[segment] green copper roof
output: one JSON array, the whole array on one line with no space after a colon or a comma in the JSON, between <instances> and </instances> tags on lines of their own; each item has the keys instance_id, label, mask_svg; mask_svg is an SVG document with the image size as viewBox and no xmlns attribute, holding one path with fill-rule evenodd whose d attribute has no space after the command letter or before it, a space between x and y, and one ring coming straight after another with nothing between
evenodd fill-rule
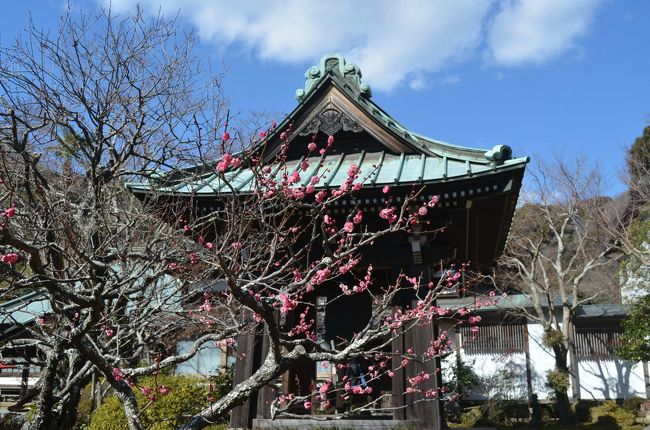
<instances>
[{"instance_id":1,"label":"green copper roof","mask_svg":"<svg viewBox=\"0 0 650 430\"><path fill-rule=\"evenodd\" d=\"M302 117L302 125L308 124L306 119L319 109L331 109L331 105L325 108L318 106L318 97L332 85L339 89L349 101L366 116L356 126L362 129L370 123L392 136L393 141L399 143L391 149L378 139L386 147L385 151L341 153L326 154L323 158L315 156L307 158L309 165L306 171L300 171L301 180L293 186L306 186L314 175L321 176L317 188L337 188L345 181L349 167L355 163L360 169L364 187L381 187L385 185L398 185L441 183L500 172L505 170L524 169L528 161L527 157L513 158L511 148L505 145L497 145L489 150L461 147L426 137L410 131L372 101L370 87L362 81L362 75L358 66L346 62L340 54L325 55L318 65L309 68L305 74L306 80L304 87L295 92L299 104L275 130L271 132L259 147L264 149L264 157L270 164L281 143L279 135L290 123L294 124L294 131L302 126L293 122ZM223 176L218 176L211 165L206 168L197 167L193 169L187 169L184 180L165 183L165 177L155 183L156 190L164 193L195 194L244 193L251 192L257 185L252 171L244 167L226 172ZM288 161L281 165L273 164L272 172L278 178L283 174L290 174L298 169L303 158ZM128 185L133 190L147 191L153 188L154 184L145 183ZM404 153L396 153L395 147L404 148ZM195 173L200 171L209 173L200 175ZM290 143L296 134L288 138Z\"/></svg>"},{"instance_id":2,"label":"green copper roof","mask_svg":"<svg viewBox=\"0 0 650 430\"><path fill-rule=\"evenodd\" d=\"M369 153L333 154L322 157L307 157L308 169L299 171L300 181L293 187L306 186L314 175L321 178L315 188L336 188L341 186L347 178L347 171L354 164L361 170L359 181L363 181L363 188L417 184L443 183L451 180L483 175L521 167L525 160L519 159L507 160L499 164L482 163L448 157L434 157L423 154L407 154L395 155L383 151ZM236 192L245 193L252 192L256 185L253 171L247 168L241 168L227 172L222 176L215 173L188 179L177 184L168 186L161 182L156 191L169 193L207 195ZM279 180L283 174L289 175L300 168L300 163L305 159L298 159L275 165L272 169L273 176ZM152 184L140 184L129 184L132 190L149 190Z\"/></svg>"},{"instance_id":3,"label":"green copper roof","mask_svg":"<svg viewBox=\"0 0 650 430\"><path fill-rule=\"evenodd\" d=\"M591 318L623 318L628 314L629 307L620 304L606 303L601 304L580 304L573 310L576 319ZM478 314L486 312L520 312L525 309L533 309L533 304L532 300L528 295L519 293L513 293L503 297L496 297L497 303L493 305L483 306L474 312ZM463 307L471 307L475 302L476 298L472 296L467 297L451 298L440 298L437 303L441 306L456 309ZM562 305L559 297L556 297L552 305L557 309L561 309ZM542 305L545 310L549 308L548 300L542 300Z\"/></svg>"},{"instance_id":4,"label":"green copper roof","mask_svg":"<svg viewBox=\"0 0 650 430\"><path fill-rule=\"evenodd\" d=\"M49 313L51 309L47 295L44 291L32 291L16 298L0 304L0 310L2 314L0 318L0 325L4 325L27 324L35 320L37 316Z\"/></svg>"}]
</instances>

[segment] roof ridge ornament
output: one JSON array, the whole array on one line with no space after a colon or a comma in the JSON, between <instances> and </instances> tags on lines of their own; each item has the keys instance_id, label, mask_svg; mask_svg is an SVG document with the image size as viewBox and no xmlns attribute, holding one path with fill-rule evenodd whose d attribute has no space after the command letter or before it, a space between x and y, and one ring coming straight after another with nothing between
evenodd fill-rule
<instances>
[{"instance_id":1,"label":"roof ridge ornament","mask_svg":"<svg viewBox=\"0 0 650 430\"><path fill-rule=\"evenodd\" d=\"M351 63L347 63L344 57L340 54L329 54L322 57L319 65L310 67L305 73L306 82L304 88L296 90L296 99L302 102L306 97L328 73L337 75L344 79L355 90L362 96L366 98L371 98L371 93L370 86L366 83L362 82L362 73L358 65Z\"/></svg>"},{"instance_id":2,"label":"roof ridge ornament","mask_svg":"<svg viewBox=\"0 0 650 430\"><path fill-rule=\"evenodd\" d=\"M512 149L507 145L495 145L491 150L487 151L484 155L487 160L491 161L495 164L500 164L508 160L512 159Z\"/></svg>"}]
</instances>

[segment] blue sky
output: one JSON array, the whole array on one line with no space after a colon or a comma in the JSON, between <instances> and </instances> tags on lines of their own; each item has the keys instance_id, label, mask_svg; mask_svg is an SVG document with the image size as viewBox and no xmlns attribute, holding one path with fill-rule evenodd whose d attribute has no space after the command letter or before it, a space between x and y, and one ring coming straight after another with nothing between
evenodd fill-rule
<instances>
[{"instance_id":1,"label":"blue sky","mask_svg":"<svg viewBox=\"0 0 650 430\"><path fill-rule=\"evenodd\" d=\"M611 195L625 189L618 177L623 166L624 150L650 121L650 25L650 2L643 0L343 0L318 1L284 0L247 1L235 0L141 0L147 11L179 12L180 23L196 30L201 39L200 55L228 68L223 89L237 111L289 112L295 106L294 91L304 84L304 71L325 53L342 52L348 60L359 64L373 90L373 99L413 131L459 145L489 148L498 143L512 146L515 154L547 158L585 155L603 167ZM4 3L0 23L0 42L6 46L25 24L30 11L39 27L54 27L66 3L61 0L27 0ZM135 5L134 0L112 0L113 9L124 12ZM101 0L74 0L73 8L95 9Z\"/></svg>"}]
</instances>

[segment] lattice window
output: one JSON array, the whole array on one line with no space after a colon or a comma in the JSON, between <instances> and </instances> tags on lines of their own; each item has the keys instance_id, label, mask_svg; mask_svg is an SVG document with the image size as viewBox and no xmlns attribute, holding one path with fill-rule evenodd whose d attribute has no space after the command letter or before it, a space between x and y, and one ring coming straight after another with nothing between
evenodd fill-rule
<instances>
[{"instance_id":1,"label":"lattice window","mask_svg":"<svg viewBox=\"0 0 650 430\"><path fill-rule=\"evenodd\" d=\"M609 359L616 359L616 349L621 343L622 330L618 327L576 327L574 333L574 340L576 357L580 360Z\"/></svg>"},{"instance_id":2,"label":"lattice window","mask_svg":"<svg viewBox=\"0 0 650 430\"><path fill-rule=\"evenodd\" d=\"M492 325L480 326L477 333L472 332L470 326L461 326L460 331L462 338L465 354L472 355L503 354L524 353L526 338L526 327L522 324L503 324L501 325Z\"/></svg>"}]
</instances>

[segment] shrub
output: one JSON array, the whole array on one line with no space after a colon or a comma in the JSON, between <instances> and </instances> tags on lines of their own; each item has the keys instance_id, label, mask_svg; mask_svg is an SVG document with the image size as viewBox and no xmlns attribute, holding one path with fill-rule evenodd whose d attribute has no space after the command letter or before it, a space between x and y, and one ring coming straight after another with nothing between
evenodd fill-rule
<instances>
[{"instance_id":1,"label":"shrub","mask_svg":"<svg viewBox=\"0 0 650 430\"><path fill-rule=\"evenodd\" d=\"M624 409L612 400L608 400L597 406L591 407L591 421L595 423L597 422L610 421L613 419L617 424L630 425L634 424L635 420L635 415L634 413Z\"/></svg>"},{"instance_id":2,"label":"shrub","mask_svg":"<svg viewBox=\"0 0 650 430\"><path fill-rule=\"evenodd\" d=\"M481 407L482 414L486 424L506 424L515 419L527 418L529 414L528 407L526 403L513 400L487 400ZM481 419L477 424L481 422Z\"/></svg>"},{"instance_id":3,"label":"shrub","mask_svg":"<svg viewBox=\"0 0 650 430\"><path fill-rule=\"evenodd\" d=\"M471 407L466 410L461 416L461 420L460 424L464 427L474 427L481 418L483 418L483 414L480 406L474 406L476 407Z\"/></svg>"},{"instance_id":4,"label":"shrub","mask_svg":"<svg viewBox=\"0 0 650 430\"><path fill-rule=\"evenodd\" d=\"M624 400L622 404L623 409L624 409L633 413L636 413L639 409L641 404L643 404L646 400L646 399L639 397L632 397Z\"/></svg>"},{"instance_id":5,"label":"shrub","mask_svg":"<svg viewBox=\"0 0 650 430\"><path fill-rule=\"evenodd\" d=\"M138 382L138 386L153 389L157 386L165 386L169 388L169 392L165 396L158 393L156 401L150 401L140 391L136 391L136 398L141 411L142 419L146 427L155 430L171 430L176 428L183 422L177 417L187 414L197 413L208 404L208 397L218 398L221 393L210 387L210 381L202 378L174 376L158 375L155 381L153 377L141 378ZM117 398L114 396L109 398L92 414L88 430L123 430L127 428L127 422L121 404ZM224 373L216 378L221 382L229 377Z\"/></svg>"},{"instance_id":6,"label":"shrub","mask_svg":"<svg viewBox=\"0 0 650 430\"><path fill-rule=\"evenodd\" d=\"M475 360L467 361L458 356L454 364L443 368L443 383L449 389L461 393L467 393L481 382L479 377L474 370Z\"/></svg>"}]
</instances>

